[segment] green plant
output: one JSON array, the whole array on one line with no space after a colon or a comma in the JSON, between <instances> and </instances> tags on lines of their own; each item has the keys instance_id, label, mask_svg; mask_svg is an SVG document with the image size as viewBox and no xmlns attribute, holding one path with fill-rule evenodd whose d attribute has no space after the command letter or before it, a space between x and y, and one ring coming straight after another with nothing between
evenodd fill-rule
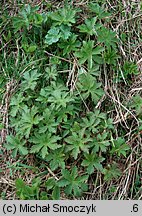
<instances>
[{"instance_id":1,"label":"green plant","mask_svg":"<svg viewBox=\"0 0 142 216\"><path fill-rule=\"evenodd\" d=\"M58 9L57 11L53 12L50 14L50 18L54 21L54 25L57 26L61 26L62 24L64 25L71 26L74 22L75 24L75 18L76 10L72 9L74 8L67 7L63 7L65 8Z\"/></svg>"},{"instance_id":2,"label":"green plant","mask_svg":"<svg viewBox=\"0 0 142 216\"><path fill-rule=\"evenodd\" d=\"M81 49L82 50L77 51L75 54L79 59L79 63L82 64L87 61L88 63L88 69L92 69L93 63L93 59L96 62L100 61L99 62L99 64L101 59L99 57L101 56L99 56L104 50L104 48L100 46L96 46L98 47L94 48L94 41L88 40L90 41L83 41L83 45Z\"/></svg>"},{"instance_id":3,"label":"green plant","mask_svg":"<svg viewBox=\"0 0 142 216\"><path fill-rule=\"evenodd\" d=\"M92 3L92 1L89 5L89 8L91 12L95 13L96 16L97 14L98 19L101 19L106 18L112 15L110 14L112 13L110 13L106 11L105 10L104 8L97 3Z\"/></svg>"},{"instance_id":4,"label":"green plant","mask_svg":"<svg viewBox=\"0 0 142 216\"><path fill-rule=\"evenodd\" d=\"M104 43L104 44L107 48L111 48L111 46L114 50L116 48L116 44L117 40L115 32L112 32L114 31L108 29L104 27L101 27L98 31L98 41L102 43Z\"/></svg>"},{"instance_id":5,"label":"green plant","mask_svg":"<svg viewBox=\"0 0 142 216\"><path fill-rule=\"evenodd\" d=\"M130 89L131 78L135 78L138 73L137 65L129 60L132 46L128 46L128 32L124 25L116 19L119 9L114 7L119 3L113 2L113 7L108 6L108 1L89 1L81 6L79 2L65 1L65 4L52 5L52 0L48 3L43 1L37 6L26 5L18 2L12 17L5 9L0 21L1 45L0 62L0 133L5 147L13 157L14 163L6 162L6 168L9 169L10 178L20 174L21 178L16 181L17 198L22 199L49 199L76 198L80 196L87 197L108 198L119 195L119 187L117 183L121 180L122 173L119 168L120 159L125 162L130 153L135 162L135 153L128 144L132 136L132 142L139 142L136 132L141 131L141 106L142 102L140 96L134 96L131 103L125 103L126 93ZM129 18L120 1L119 6L128 29L130 22L136 21L140 17ZM37 176L29 183L23 181L24 173L30 170L29 174ZM126 110L130 113L120 122L115 120L120 116L125 115ZM114 78L121 79L124 73L123 81L128 80L129 82L114 83ZM89 189L96 188L96 194L84 193ZM134 113L140 124L138 128L133 120ZM135 148L139 157L141 152L137 144ZM5 149L0 152L3 161ZM139 186L139 181L136 185L135 194ZM135 39L131 43L135 47ZM123 58L121 52L126 53ZM121 31L123 25L123 36ZM135 32L132 39L136 37ZM119 75L120 69L122 73Z\"/></svg>"},{"instance_id":6,"label":"green plant","mask_svg":"<svg viewBox=\"0 0 142 216\"><path fill-rule=\"evenodd\" d=\"M38 115L38 111L37 107L34 107L34 106L30 109L29 110L26 106L26 109L22 112L21 121L18 120L19 122L14 124L16 131L17 129L17 134L23 135L23 133L26 138L28 138L30 134L30 133L34 126L35 125L39 124L39 123L42 119L43 118Z\"/></svg>"},{"instance_id":7,"label":"green plant","mask_svg":"<svg viewBox=\"0 0 142 216\"><path fill-rule=\"evenodd\" d=\"M60 168L65 169L65 157L64 148L62 147L58 149L56 149L52 152L47 155L45 159L46 161L50 161L50 165L49 163L51 170L55 171L53 170L55 170L60 167Z\"/></svg>"},{"instance_id":8,"label":"green plant","mask_svg":"<svg viewBox=\"0 0 142 216\"><path fill-rule=\"evenodd\" d=\"M79 75L79 81L77 86L78 86L79 91L81 91L81 93L84 99L87 99L90 95L92 100L95 104L96 104L101 97L102 95L103 97L103 91L101 87L101 83L97 82L96 79L96 78L89 74L84 74L84 73Z\"/></svg>"},{"instance_id":9,"label":"green plant","mask_svg":"<svg viewBox=\"0 0 142 216\"><path fill-rule=\"evenodd\" d=\"M68 195L72 195L79 196L83 193L82 192L87 190L87 184L84 182L88 179L88 175L86 175L78 176L78 174L77 167L73 167L71 173L67 170L62 170L62 175L63 175L62 179L58 182L59 187L65 187L65 193Z\"/></svg>"},{"instance_id":10,"label":"green plant","mask_svg":"<svg viewBox=\"0 0 142 216\"><path fill-rule=\"evenodd\" d=\"M137 66L137 64L133 62L126 61L123 66L123 72L125 77L127 77L129 75L138 75L139 73Z\"/></svg>"},{"instance_id":11,"label":"green plant","mask_svg":"<svg viewBox=\"0 0 142 216\"><path fill-rule=\"evenodd\" d=\"M84 130L84 129L77 132L72 132L72 135L67 137L66 139L65 137L65 140L68 145L67 144L66 149L67 153L69 151L71 151L71 155L75 158L73 159L77 159L78 155L81 151L86 152L90 151L89 150L89 142L93 141L92 140L89 135L85 137L84 138L85 133L84 135Z\"/></svg>"},{"instance_id":12,"label":"green plant","mask_svg":"<svg viewBox=\"0 0 142 216\"><path fill-rule=\"evenodd\" d=\"M45 184L45 185L47 189L47 190L51 190L52 191L51 198L55 200L61 199L60 198L60 187L58 186L58 182L53 178L51 178L47 180Z\"/></svg>"},{"instance_id":13,"label":"green plant","mask_svg":"<svg viewBox=\"0 0 142 216\"><path fill-rule=\"evenodd\" d=\"M118 140L113 141L113 145L111 151L112 154L116 153L118 156L123 155L125 157L126 157L126 153L129 149L130 151L130 147L126 144L124 139L120 137L117 139Z\"/></svg>"},{"instance_id":14,"label":"green plant","mask_svg":"<svg viewBox=\"0 0 142 216\"><path fill-rule=\"evenodd\" d=\"M24 73L23 77L24 81L23 79L22 84L21 86L24 92L27 88L28 89L34 90L37 84L37 81L41 75L41 74L36 71L38 70L30 70L32 71L28 71Z\"/></svg>"},{"instance_id":15,"label":"green plant","mask_svg":"<svg viewBox=\"0 0 142 216\"><path fill-rule=\"evenodd\" d=\"M134 95L132 102L131 103L131 107L135 109L136 110L136 114L139 116L141 116L141 111L142 113L141 109L142 111L142 97L138 95L136 95L135 97Z\"/></svg>"},{"instance_id":16,"label":"green plant","mask_svg":"<svg viewBox=\"0 0 142 216\"><path fill-rule=\"evenodd\" d=\"M110 144L110 140L107 140L108 134L109 133L105 132L102 134L98 134L96 138L94 138L92 144L94 153L95 152L100 152L98 151L105 152L106 152L108 148L108 147Z\"/></svg>"},{"instance_id":17,"label":"green plant","mask_svg":"<svg viewBox=\"0 0 142 216\"><path fill-rule=\"evenodd\" d=\"M95 18L87 19L85 20L85 24L83 24L77 27L80 29L80 32L85 33L91 36L94 34L96 34L96 30L95 27L97 26L95 26L97 19L97 17L93 17Z\"/></svg>"},{"instance_id":18,"label":"green plant","mask_svg":"<svg viewBox=\"0 0 142 216\"><path fill-rule=\"evenodd\" d=\"M59 45L59 48L63 49L63 55L70 54L72 52L74 52L78 50L78 49L81 45L80 41L78 40L77 39L77 34L76 36L73 32L70 37L69 36L68 40L62 40Z\"/></svg>"},{"instance_id":19,"label":"green plant","mask_svg":"<svg viewBox=\"0 0 142 216\"><path fill-rule=\"evenodd\" d=\"M36 153L41 152L41 155L44 159L47 154L48 156L48 149L50 149L54 150L62 146L60 144L59 146L56 142L61 139L60 138L59 136L54 136L50 133L40 134L35 133L35 135L29 139L30 142L35 144L31 147L31 153Z\"/></svg>"},{"instance_id":20,"label":"green plant","mask_svg":"<svg viewBox=\"0 0 142 216\"><path fill-rule=\"evenodd\" d=\"M114 179L112 178L116 179L121 176L121 172L116 163L111 164L113 165L108 164L110 165L106 166L108 167L103 170L104 176L104 178L106 181L110 181Z\"/></svg>"},{"instance_id":21,"label":"green plant","mask_svg":"<svg viewBox=\"0 0 142 216\"><path fill-rule=\"evenodd\" d=\"M85 158L82 163L82 167L83 166L87 167L87 172L88 174L92 174L94 171L94 169L97 169L99 171L103 171L103 168L101 162L102 162L106 159L102 157L98 157L98 155L93 152L90 154L84 154Z\"/></svg>"},{"instance_id":22,"label":"green plant","mask_svg":"<svg viewBox=\"0 0 142 216\"><path fill-rule=\"evenodd\" d=\"M104 57L105 61L107 64L116 66L117 62L117 61L120 57L117 53L116 51L111 48L107 48L109 49L104 53Z\"/></svg>"},{"instance_id":23,"label":"green plant","mask_svg":"<svg viewBox=\"0 0 142 216\"><path fill-rule=\"evenodd\" d=\"M21 179L17 179L15 184L16 186L17 193L16 191L16 193L18 197L22 200L36 200L40 199L40 179L39 178L33 179L32 184L32 186L25 185L27 184Z\"/></svg>"},{"instance_id":24,"label":"green plant","mask_svg":"<svg viewBox=\"0 0 142 216\"><path fill-rule=\"evenodd\" d=\"M9 143L4 146L9 150L12 150L12 154L15 158L18 152L20 152L20 154L25 155L29 154L28 153L27 147L24 146L26 142L26 141L21 139L23 138L19 136L18 135L14 137L13 135L9 135L8 137L7 135L7 143Z\"/></svg>"},{"instance_id":25,"label":"green plant","mask_svg":"<svg viewBox=\"0 0 142 216\"><path fill-rule=\"evenodd\" d=\"M30 185L26 184L20 177L19 179L17 179L15 184L16 186L16 194L19 199L24 200L44 200L53 199L55 200L60 199L60 189L57 185L57 181L56 183L55 179L51 178L46 181L44 185L41 184L41 179L39 178L32 179L32 184ZM52 188L53 190L52 194L50 197L49 192ZM42 191L41 189L41 185L43 189Z\"/></svg>"},{"instance_id":26,"label":"green plant","mask_svg":"<svg viewBox=\"0 0 142 216\"><path fill-rule=\"evenodd\" d=\"M11 106L11 110L10 115L13 117L15 117L17 114L19 112L25 109L26 109L26 107L23 102L24 98L22 92L21 92L16 96L18 97L14 96L12 97L10 105Z\"/></svg>"},{"instance_id":27,"label":"green plant","mask_svg":"<svg viewBox=\"0 0 142 216\"><path fill-rule=\"evenodd\" d=\"M13 19L13 23L14 31L16 32L22 29L23 28L29 30L32 25L34 26L34 25L36 26L41 25L42 21L43 21L42 16L42 15L37 12L39 9L39 7L38 6L32 7L29 4L27 5L19 12L18 16L14 17Z\"/></svg>"}]
</instances>

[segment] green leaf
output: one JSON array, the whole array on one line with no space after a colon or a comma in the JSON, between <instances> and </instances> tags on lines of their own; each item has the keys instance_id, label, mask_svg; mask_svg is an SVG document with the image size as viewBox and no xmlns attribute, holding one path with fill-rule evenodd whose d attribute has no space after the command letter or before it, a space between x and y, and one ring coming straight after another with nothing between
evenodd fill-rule
<instances>
[{"instance_id":1,"label":"green leaf","mask_svg":"<svg viewBox=\"0 0 142 216\"><path fill-rule=\"evenodd\" d=\"M22 44L22 46L25 51L25 52L29 53L33 53L37 48L37 46L36 45Z\"/></svg>"},{"instance_id":2,"label":"green leaf","mask_svg":"<svg viewBox=\"0 0 142 216\"><path fill-rule=\"evenodd\" d=\"M84 153L85 158L82 163L81 165L87 167L87 172L88 174L92 174L94 171L94 169L98 169L97 170L102 172L103 170L103 168L101 162L102 162L106 159L97 155L93 152L90 154Z\"/></svg>"},{"instance_id":3,"label":"green leaf","mask_svg":"<svg viewBox=\"0 0 142 216\"><path fill-rule=\"evenodd\" d=\"M71 52L77 51L78 50L78 46L79 48L81 44L79 41L78 39L77 41L77 35L73 34L72 33L71 38L70 36L68 40L64 40L59 43L59 46L62 50L63 48L63 55L69 54Z\"/></svg>"},{"instance_id":4,"label":"green leaf","mask_svg":"<svg viewBox=\"0 0 142 216\"><path fill-rule=\"evenodd\" d=\"M60 189L58 185L58 183L54 178L50 178L46 181L45 185L47 188L47 190L52 190L52 199L55 200L59 200L60 198Z\"/></svg>"},{"instance_id":5,"label":"green leaf","mask_svg":"<svg viewBox=\"0 0 142 216\"><path fill-rule=\"evenodd\" d=\"M95 26L97 19L97 17L93 17L95 18L87 19L85 20L85 24L79 25L78 27L80 30L80 32L85 33L92 36L94 34L96 34Z\"/></svg>"},{"instance_id":6,"label":"green leaf","mask_svg":"<svg viewBox=\"0 0 142 216\"><path fill-rule=\"evenodd\" d=\"M126 61L124 64L122 69L125 77L127 78L129 75L133 74L134 75L138 75L139 73L138 67L137 63L133 62Z\"/></svg>"},{"instance_id":7,"label":"green leaf","mask_svg":"<svg viewBox=\"0 0 142 216\"><path fill-rule=\"evenodd\" d=\"M119 168L118 169L117 164L113 163L112 165L108 165L108 168L107 168L103 170L104 178L105 181L111 181L113 179L119 179L117 178L121 176L121 172Z\"/></svg>"},{"instance_id":8,"label":"green leaf","mask_svg":"<svg viewBox=\"0 0 142 216\"><path fill-rule=\"evenodd\" d=\"M25 28L29 29L29 22L26 16L24 20L23 17L17 16L18 17L14 17L13 20L13 25L14 31L15 33L20 30L20 29Z\"/></svg>"},{"instance_id":9,"label":"green leaf","mask_svg":"<svg viewBox=\"0 0 142 216\"><path fill-rule=\"evenodd\" d=\"M28 138L32 129L34 125L38 125L39 123L42 119L42 117L41 117L37 114L38 112L37 107L33 107L30 109L28 109L23 112L22 115L19 126L18 134L24 135L22 134L24 134L26 138Z\"/></svg>"},{"instance_id":10,"label":"green leaf","mask_svg":"<svg viewBox=\"0 0 142 216\"><path fill-rule=\"evenodd\" d=\"M72 99L71 96L70 97L69 92L65 92L64 89L62 92L62 89L55 89L51 94L51 96L49 96L48 101L49 102L55 105L53 106L56 106L56 110L60 108L64 108L68 105L67 104L74 101L73 97Z\"/></svg>"},{"instance_id":11,"label":"green leaf","mask_svg":"<svg viewBox=\"0 0 142 216\"><path fill-rule=\"evenodd\" d=\"M49 45L53 45L51 44L58 42L61 36L60 31L60 29L55 27L54 27L50 29L45 37L45 43Z\"/></svg>"},{"instance_id":12,"label":"green leaf","mask_svg":"<svg viewBox=\"0 0 142 216\"><path fill-rule=\"evenodd\" d=\"M71 35L71 31L69 30L71 30L69 26L61 25L60 28L60 33L61 37L65 42Z\"/></svg>"},{"instance_id":13,"label":"green leaf","mask_svg":"<svg viewBox=\"0 0 142 216\"><path fill-rule=\"evenodd\" d=\"M88 41L83 41L83 45L81 49L80 51L79 49L79 51L75 53L76 57L80 58L79 62L81 63L79 64L82 64L86 61L92 59L93 52L94 42L95 41L90 41L86 42Z\"/></svg>"},{"instance_id":14,"label":"green leaf","mask_svg":"<svg viewBox=\"0 0 142 216\"><path fill-rule=\"evenodd\" d=\"M142 114L142 97L139 95L135 95L137 96L133 96L133 100L131 102L131 107L135 109L138 116L141 116Z\"/></svg>"},{"instance_id":15,"label":"green leaf","mask_svg":"<svg viewBox=\"0 0 142 216\"><path fill-rule=\"evenodd\" d=\"M40 196L40 200L49 200L48 195L47 197L47 192L45 191L41 191Z\"/></svg>"},{"instance_id":16,"label":"green leaf","mask_svg":"<svg viewBox=\"0 0 142 216\"><path fill-rule=\"evenodd\" d=\"M29 152L34 153L40 153L43 158L45 158L45 156L49 154L49 149L55 150L56 149L62 146L58 144L57 145L57 141L61 139L60 138L59 136L54 136L50 133L40 134L35 133L35 136L32 136L29 140L30 142L36 144L31 147L31 151Z\"/></svg>"},{"instance_id":17,"label":"green leaf","mask_svg":"<svg viewBox=\"0 0 142 216\"><path fill-rule=\"evenodd\" d=\"M27 148L21 145L20 147L19 145L19 152L23 155L27 155L28 153L28 152Z\"/></svg>"},{"instance_id":18,"label":"green leaf","mask_svg":"<svg viewBox=\"0 0 142 216\"><path fill-rule=\"evenodd\" d=\"M52 193L52 199L55 200L60 200L60 188L57 186L55 186Z\"/></svg>"},{"instance_id":19,"label":"green leaf","mask_svg":"<svg viewBox=\"0 0 142 216\"><path fill-rule=\"evenodd\" d=\"M83 45L81 49L80 51L79 49L79 51L75 53L75 56L79 58L79 63L82 64L86 62L87 60L88 62L88 68L91 69L93 64L93 60L97 62L99 60L96 60L100 57L97 55L100 55L104 50L104 48L99 46L95 48L94 47L94 41L90 40L88 41L83 41Z\"/></svg>"},{"instance_id":20,"label":"green leaf","mask_svg":"<svg viewBox=\"0 0 142 216\"><path fill-rule=\"evenodd\" d=\"M45 76L47 79L51 81L52 80L56 81L58 75L58 71L57 70L56 65L54 65L50 67L49 66L45 68L46 75Z\"/></svg>"},{"instance_id":21,"label":"green leaf","mask_svg":"<svg viewBox=\"0 0 142 216\"><path fill-rule=\"evenodd\" d=\"M33 70L25 72L23 76L24 80L22 82L22 87L24 91L28 89L34 90L37 84L37 81L41 75L37 70Z\"/></svg>"},{"instance_id":22,"label":"green leaf","mask_svg":"<svg viewBox=\"0 0 142 216\"><path fill-rule=\"evenodd\" d=\"M61 167L63 170L65 167L65 158L64 149L62 148L58 149L57 149L47 155L45 159L48 161L50 161L50 166L51 170L54 170L58 168L59 167Z\"/></svg>"},{"instance_id":23,"label":"green leaf","mask_svg":"<svg viewBox=\"0 0 142 216\"><path fill-rule=\"evenodd\" d=\"M116 45L118 41L116 37L116 33L113 31L104 27L102 27L102 28L98 30L98 40L100 43L104 43L106 47L111 48L109 47L116 48Z\"/></svg>"},{"instance_id":24,"label":"green leaf","mask_svg":"<svg viewBox=\"0 0 142 216\"><path fill-rule=\"evenodd\" d=\"M22 140L22 138L18 136L8 135L6 139L7 140L7 144L5 144L5 148L9 150L13 150L13 155L15 158L18 152L23 155L27 155L28 154L28 150L27 149L25 146L26 142L25 140Z\"/></svg>"},{"instance_id":25,"label":"green leaf","mask_svg":"<svg viewBox=\"0 0 142 216\"><path fill-rule=\"evenodd\" d=\"M80 91L84 99L87 99L91 94L92 101L96 104L98 101L103 95L103 91L101 87L101 83L98 83L96 80L96 78L89 74L84 74L84 73L79 76L79 80L77 84L78 88Z\"/></svg>"},{"instance_id":26,"label":"green leaf","mask_svg":"<svg viewBox=\"0 0 142 216\"><path fill-rule=\"evenodd\" d=\"M117 54L117 51L111 48L107 48L109 49L104 53L104 57L105 61L107 64L116 66L117 62L117 59L121 57Z\"/></svg>"},{"instance_id":27,"label":"green leaf","mask_svg":"<svg viewBox=\"0 0 142 216\"><path fill-rule=\"evenodd\" d=\"M72 135L66 138L65 137L65 142L69 143L68 144L67 146L66 144L66 149L67 153L69 151L71 151L71 155L75 158L73 159L77 159L78 155L81 151L86 152L90 151L89 150L89 146L88 143L92 141L92 137L91 139L89 135L85 137L84 138L84 134L83 131L85 130L78 132L72 132Z\"/></svg>"},{"instance_id":28,"label":"green leaf","mask_svg":"<svg viewBox=\"0 0 142 216\"><path fill-rule=\"evenodd\" d=\"M9 30L7 35L4 34L2 35L5 41L8 42L10 41L12 34L11 36L11 31Z\"/></svg>"},{"instance_id":29,"label":"green leaf","mask_svg":"<svg viewBox=\"0 0 142 216\"><path fill-rule=\"evenodd\" d=\"M90 3L89 5L89 9L92 10L90 11L95 13L96 16L97 14L98 19L103 19L108 17L112 15L111 14L105 11L102 6L101 6L97 3Z\"/></svg>"},{"instance_id":30,"label":"green leaf","mask_svg":"<svg viewBox=\"0 0 142 216\"><path fill-rule=\"evenodd\" d=\"M54 178L50 178L46 181L45 185L47 188L47 190L49 190L53 188L56 184L56 182Z\"/></svg>"},{"instance_id":31,"label":"green leaf","mask_svg":"<svg viewBox=\"0 0 142 216\"><path fill-rule=\"evenodd\" d=\"M81 124L82 128L85 128L91 132L96 133L98 132L98 129L100 125L101 121L100 115L99 117L97 110L96 112L88 112L86 115L86 117L82 118L82 122Z\"/></svg>"},{"instance_id":32,"label":"green leaf","mask_svg":"<svg viewBox=\"0 0 142 216\"><path fill-rule=\"evenodd\" d=\"M100 152L98 151L106 152L108 148L108 147L110 144L110 140L107 140L108 134L107 132L103 132L103 134L98 134L96 138L94 138L93 143L91 145L93 148L94 146L93 151L96 152Z\"/></svg>"},{"instance_id":33,"label":"green leaf","mask_svg":"<svg viewBox=\"0 0 142 216\"><path fill-rule=\"evenodd\" d=\"M23 187L24 189L25 183L22 179L18 178L17 180L16 178L15 184L17 189L22 188Z\"/></svg>"},{"instance_id":34,"label":"green leaf","mask_svg":"<svg viewBox=\"0 0 142 216\"><path fill-rule=\"evenodd\" d=\"M39 195L40 179L38 178L34 179L32 182L32 186L30 186L26 185L24 181L21 179L17 179L15 183L16 185L16 193L18 197L22 200L37 200L35 199L39 200Z\"/></svg>"},{"instance_id":35,"label":"green leaf","mask_svg":"<svg viewBox=\"0 0 142 216\"><path fill-rule=\"evenodd\" d=\"M66 25L71 26L72 23L75 23L75 18L76 10L72 10L74 9L67 7L62 8L57 10L59 11L53 12L50 14L50 18L55 22L55 25L62 25L62 24Z\"/></svg>"},{"instance_id":36,"label":"green leaf","mask_svg":"<svg viewBox=\"0 0 142 216\"><path fill-rule=\"evenodd\" d=\"M43 18L42 14L36 13L34 15L34 24L38 26L42 24L43 20Z\"/></svg>"},{"instance_id":37,"label":"green leaf","mask_svg":"<svg viewBox=\"0 0 142 216\"><path fill-rule=\"evenodd\" d=\"M24 102L23 104L24 98L24 97L22 93L21 93L14 95L11 100L10 105L11 109L10 114L12 117L15 117L18 112L19 110L19 112L23 110L25 107Z\"/></svg>"},{"instance_id":38,"label":"green leaf","mask_svg":"<svg viewBox=\"0 0 142 216\"><path fill-rule=\"evenodd\" d=\"M44 133L48 131L51 133L56 133L57 129L57 127L59 124L59 122L55 120L55 116L54 113L53 113L47 108L46 108L43 113L43 119L41 125L40 123L39 133Z\"/></svg>"},{"instance_id":39,"label":"green leaf","mask_svg":"<svg viewBox=\"0 0 142 216\"><path fill-rule=\"evenodd\" d=\"M93 55L99 55L105 50L104 47L98 46L97 47L93 49Z\"/></svg>"},{"instance_id":40,"label":"green leaf","mask_svg":"<svg viewBox=\"0 0 142 216\"><path fill-rule=\"evenodd\" d=\"M25 29L30 30L30 27L34 26L33 25L37 26L41 25L43 20L42 15L37 12L39 9L39 7L38 6L32 7L28 4L29 5L24 5L24 6L17 16L16 15L13 19L13 25L14 31L15 33L23 28L25 31Z\"/></svg>"},{"instance_id":41,"label":"green leaf","mask_svg":"<svg viewBox=\"0 0 142 216\"><path fill-rule=\"evenodd\" d=\"M128 152L130 149L130 147L126 144L124 139L120 137L118 137L116 141L115 139L113 142L113 145L111 151L112 154L116 153L118 156L124 155L122 156L126 157L127 150Z\"/></svg>"},{"instance_id":42,"label":"green leaf","mask_svg":"<svg viewBox=\"0 0 142 216\"><path fill-rule=\"evenodd\" d=\"M72 194L76 196L81 196L81 195L83 191L87 191L88 188L85 182L87 181L88 177L88 175L78 176L78 171L76 166L72 168L71 172L70 172L67 170L62 170L62 175L64 176L60 179L58 183L59 187L65 187L65 189L64 190L67 195L72 195Z\"/></svg>"}]
</instances>

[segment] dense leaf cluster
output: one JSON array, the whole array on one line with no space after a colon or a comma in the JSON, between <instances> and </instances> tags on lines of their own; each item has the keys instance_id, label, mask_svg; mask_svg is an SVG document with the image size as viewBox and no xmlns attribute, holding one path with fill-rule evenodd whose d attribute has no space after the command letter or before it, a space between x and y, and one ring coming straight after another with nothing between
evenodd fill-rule
<instances>
[{"instance_id":1,"label":"dense leaf cluster","mask_svg":"<svg viewBox=\"0 0 142 216\"><path fill-rule=\"evenodd\" d=\"M51 171L57 173L59 180L51 178L46 182L46 186L51 198L56 199L60 199L60 190L64 189L67 196L80 196L83 192L88 190L88 184L90 176L99 172L103 174L104 180L108 181L121 175L114 158L112 165L108 166L108 157L115 158L123 156L126 157L127 151L130 149L123 138L116 137L112 119L108 118L107 114L96 108L99 101L105 95L100 77L101 75L100 69L103 64L110 64L115 66L118 58L117 51L117 39L115 33L104 25L104 21L111 15L96 3L92 3L88 5L88 15L87 19L83 20L78 25L79 16L81 9L65 6L55 11L49 11L40 15L38 7L25 6L20 13L11 20L15 37L20 37L21 48L27 58L32 59L35 64L20 73L18 87L10 102L10 112L9 116L11 128L15 131L7 136L7 142L5 146L8 150L12 150L13 157L20 155L28 155L33 154L44 163L48 164ZM26 186L22 180L16 180L17 194L21 199L43 199L48 198L44 192L39 196L40 181L38 178L32 187ZM35 62L42 56L43 60L40 64ZM139 107L137 111L141 112Z\"/></svg>"}]
</instances>

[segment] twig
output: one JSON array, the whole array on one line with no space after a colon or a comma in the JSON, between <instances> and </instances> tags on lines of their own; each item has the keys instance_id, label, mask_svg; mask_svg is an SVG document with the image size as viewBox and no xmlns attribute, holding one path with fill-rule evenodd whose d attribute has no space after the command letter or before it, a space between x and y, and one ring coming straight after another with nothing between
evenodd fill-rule
<instances>
[{"instance_id":1,"label":"twig","mask_svg":"<svg viewBox=\"0 0 142 216\"><path fill-rule=\"evenodd\" d=\"M58 179L54 173L53 173L49 167L47 167L48 172L49 172L58 182L59 178Z\"/></svg>"},{"instance_id":2,"label":"twig","mask_svg":"<svg viewBox=\"0 0 142 216\"><path fill-rule=\"evenodd\" d=\"M69 60L55 55L46 51L43 51L48 55L54 57L55 57L64 61L68 62L72 64L75 64Z\"/></svg>"},{"instance_id":3,"label":"twig","mask_svg":"<svg viewBox=\"0 0 142 216\"><path fill-rule=\"evenodd\" d=\"M108 97L109 97L116 102L122 107L129 113L133 116L136 121L139 127L139 122L135 115L129 110L121 103L114 98L109 95L107 91L106 93Z\"/></svg>"}]
</instances>

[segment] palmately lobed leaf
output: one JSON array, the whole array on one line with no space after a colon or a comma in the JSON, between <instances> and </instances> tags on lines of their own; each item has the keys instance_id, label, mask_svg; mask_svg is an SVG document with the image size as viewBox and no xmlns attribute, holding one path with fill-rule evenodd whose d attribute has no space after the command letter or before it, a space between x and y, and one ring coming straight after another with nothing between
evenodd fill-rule
<instances>
[{"instance_id":1,"label":"palmately lobed leaf","mask_svg":"<svg viewBox=\"0 0 142 216\"><path fill-rule=\"evenodd\" d=\"M36 134L35 132L35 136L32 136L29 140L30 142L36 144L31 147L31 153L39 153L41 152L42 157L45 158L49 153L49 149L54 150L55 150L61 147L62 146L58 144L57 141L61 139L59 136L52 136L52 134L50 133L40 134Z\"/></svg>"},{"instance_id":2,"label":"palmately lobed leaf","mask_svg":"<svg viewBox=\"0 0 142 216\"><path fill-rule=\"evenodd\" d=\"M50 18L54 21L55 21L55 24L53 25L57 25L55 26L63 24L66 25L71 26L72 23L75 23L75 18L76 10L72 10L74 9L67 7L63 7L65 8L62 8L55 12L53 12L50 14Z\"/></svg>"},{"instance_id":3,"label":"palmately lobed leaf","mask_svg":"<svg viewBox=\"0 0 142 216\"><path fill-rule=\"evenodd\" d=\"M49 45L53 45L52 44L57 42L57 40L58 42L61 36L60 33L60 29L55 27L54 27L52 28L48 31L46 36L45 37L45 43Z\"/></svg>"},{"instance_id":4,"label":"palmately lobed leaf","mask_svg":"<svg viewBox=\"0 0 142 216\"><path fill-rule=\"evenodd\" d=\"M97 19L97 17L92 17L94 18L88 19L85 20L85 24L79 25L78 27L80 30L80 32L85 33L92 36L94 34L96 34L95 26Z\"/></svg>"}]
</instances>

